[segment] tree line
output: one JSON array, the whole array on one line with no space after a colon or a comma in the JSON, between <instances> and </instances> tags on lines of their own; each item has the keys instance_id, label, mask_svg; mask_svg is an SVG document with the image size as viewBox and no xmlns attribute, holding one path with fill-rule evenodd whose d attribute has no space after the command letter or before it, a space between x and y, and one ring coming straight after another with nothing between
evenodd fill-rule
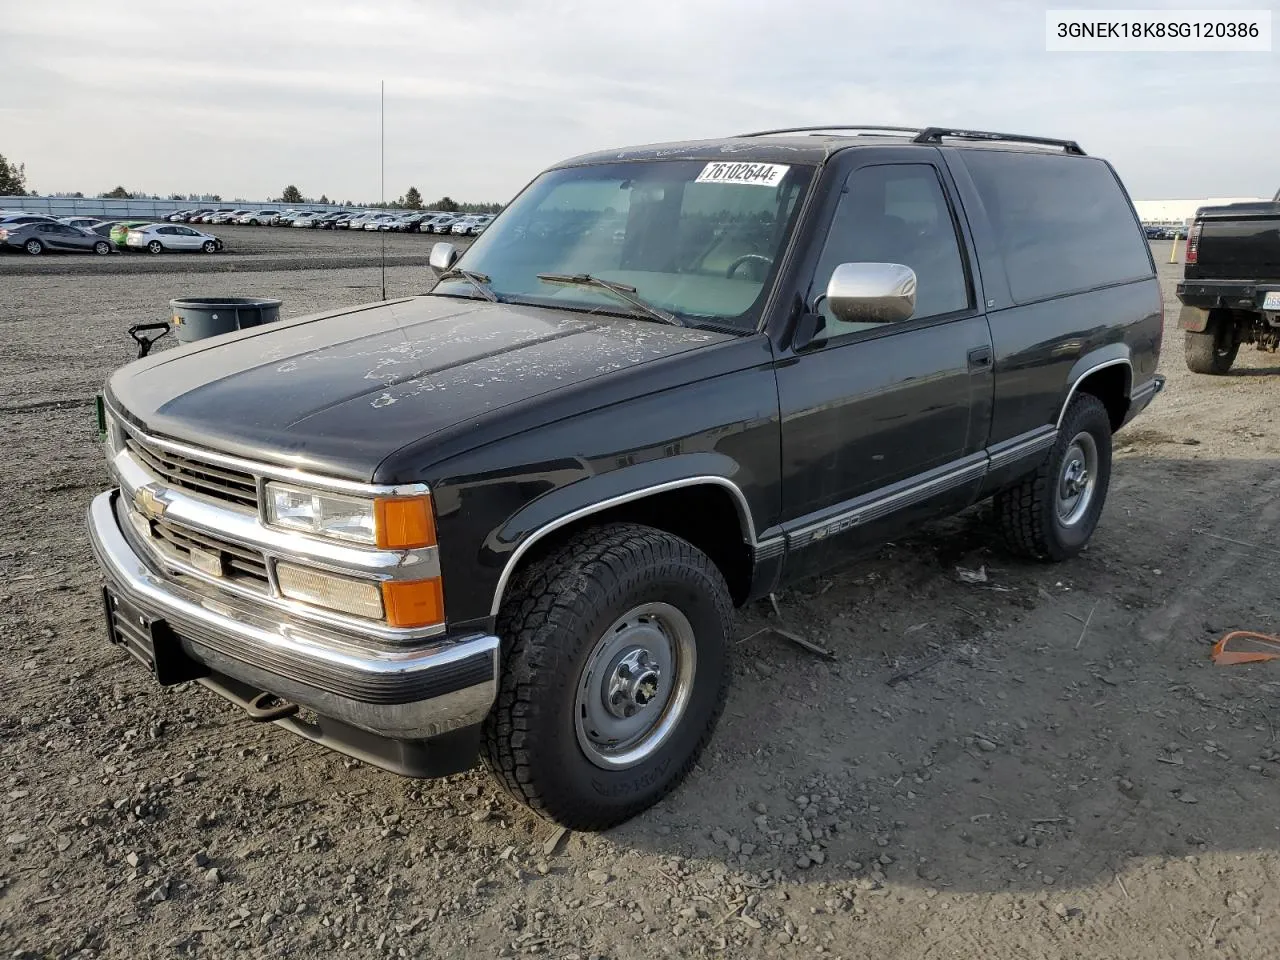
<instances>
[{"instance_id":1,"label":"tree line","mask_svg":"<svg viewBox=\"0 0 1280 960\"><path fill-rule=\"evenodd\" d=\"M501 211L503 204L494 202L459 202L446 195L431 203L424 203L421 192L414 186L410 186L405 193L394 201L355 202L348 200L341 205L377 209L405 209L416 210L425 209L443 212L496 213ZM278 202L290 204L303 204L314 203L325 204L338 203L322 195L315 199L303 195L296 185L290 184L283 190Z\"/></svg>"}]
</instances>

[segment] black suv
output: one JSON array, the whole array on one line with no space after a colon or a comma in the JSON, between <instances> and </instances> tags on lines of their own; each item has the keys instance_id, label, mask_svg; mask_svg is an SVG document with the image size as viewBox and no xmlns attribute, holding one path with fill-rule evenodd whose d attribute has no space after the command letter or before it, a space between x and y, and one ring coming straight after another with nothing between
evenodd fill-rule
<instances>
[{"instance_id":1,"label":"black suv","mask_svg":"<svg viewBox=\"0 0 1280 960\"><path fill-rule=\"evenodd\" d=\"M280 322L153 355L113 374L105 390L103 428L115 484L90 506L91 541L105 573L109 634L167 684L196 680L263 720L398 773L428 777L468 767L479 753L509 792L544 816L578 829L605 828L652 805L684 777L709 739L725 698L733 608L844 560L926 521L992 497L994 518L1017 553L1052 561L1076 555L1097 526L1110 480L1112 436L1159 392L1162 298L1144 232L1112 167L1065 141L957 130L847 127L782 131L604 152L567 161L535 178L462 257L446 242L430 254L439 279L431 294Z\"/></svg>"}]
</instances>

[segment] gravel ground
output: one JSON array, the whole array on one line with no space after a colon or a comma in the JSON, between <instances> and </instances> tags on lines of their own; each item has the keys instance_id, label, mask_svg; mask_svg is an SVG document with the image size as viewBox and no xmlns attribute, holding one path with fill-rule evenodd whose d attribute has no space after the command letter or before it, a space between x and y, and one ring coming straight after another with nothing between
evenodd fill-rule
<instances>
[{"instance_id":1,"label":"gravel ground","mask_svg":"<svg viewBox=\"0 0 1280 960\"><path fill-rule=\"evenodd\" d=\"M761 630L779 621L765 603L740 614L734 685L718 734L690 780L653 811L605 835L562 834L503 799L481 771L433 782L408 781L324 752L273 727L253 725L200 687L159 689L101 637L97 575L82 535L81 512L104 478L86 397L130 354L125 325L164 314L164 301L182 292L279 295L288 315L376 296L377 270L260 272L242 287L216 277L5 278L0 311L0 387L10 508L0 516L0 624L8 655L0 663L0 942L13 957L283 956L645 958L663 957L1112 958L1266 957L1280 952L1280 864L1274 803L1280 766L1275 717L1280 665L1211 666L1208 645L1227 628L1276 629L1272 564L1280 518L1275 358L1249 350L1225 379L1187 374L1170 309L1163 366L1169 389L1120 437L1109 504L1090 550L1069 564L1045 566L1010 560L994 542L980 507L840 573L780 595L781 622L833 650L830 662ZM389 270L389 295L418 290L424 270ZM964 583L956 569L985 570L986 582ZM1170 304L1176 267L1161 265Z\"/></svg>"},{"instance_id":2,"label":"gravel ground","mask_svg":"<svg viewBox=\"0 0 1280 960\"><path fill-rule=\"evenodd\" d=\"M224 251L211 255L198 252L154 255L144 251L127 250L105 257L83 254L47 254L35 258L9 247L0 251L0 282L7 282L8 277L58 275L107 275L151 273L189 274L196 273L286 271L374 266L382 262L384 239L386 264L397 266L425 264L433 242L445 240L464 250L474 238L433 235L261 227L196 225L224 241Z\"/></svg>"}]
</instances>

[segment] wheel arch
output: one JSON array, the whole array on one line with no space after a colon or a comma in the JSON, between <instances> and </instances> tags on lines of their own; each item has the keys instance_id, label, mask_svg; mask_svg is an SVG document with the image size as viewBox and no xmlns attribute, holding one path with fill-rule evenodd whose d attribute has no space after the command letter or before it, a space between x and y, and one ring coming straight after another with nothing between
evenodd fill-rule
<instances>
[{"instance_id":1,"label":"wheel arch","mask_svg":"<svg viewBox=\"0 0 1280 960\"><path fill-rule=\"evenodd\" d=\"M639 523L682 537L707 554L724 575L736 604L744 601L750 588L757 543L755 524L745 493L733 479L717 473L699 473L635 485L600 497L612 473L571 484L541 498L514 515L493 538L517 543L505 561L494 590L490 615L496 616L518 571L546 554L580 530L608 523ZM617 487L616 480L606 486Z\"/></svg>"},{"instance_id":2,"label":"wheel arch","mask_svg":"<svg viewBox=\"0 0 1280 960\"><path fill-rule=\"evenodd\" d=\"M1069 406L1076 395L1082 393L1094 396L1107 408L1113 431L1118 430L1124 422L1129 408L1133 382L1132 364L1127 346L1123 344L1117 344L1080 359L1074 366L1069 376L1070 386L1061 405L1055 426L1060 430Z\"/></svg>"}]
</instances>

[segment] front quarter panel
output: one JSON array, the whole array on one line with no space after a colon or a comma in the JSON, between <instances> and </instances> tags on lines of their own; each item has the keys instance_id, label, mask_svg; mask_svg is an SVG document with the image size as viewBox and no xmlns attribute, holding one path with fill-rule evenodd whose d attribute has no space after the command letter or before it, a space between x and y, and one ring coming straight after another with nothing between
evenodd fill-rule
<instances>
[{"instance_id":1,"label":"front quarter panel","mask_svg":"<svg viewBox=\"0 0 1280 960\"><path fill-rule=\"evenodd\" d=\"M740 535L748 541L776 520L780 503L777 393L771 363L687 384L585 412L502 439L452 459L431 471L447 611L451 629L489 622L507 565L521 545L572 514L590 513L601 504L698 477L719 483L739 504Z\"/></svg>"}]
</instances>

